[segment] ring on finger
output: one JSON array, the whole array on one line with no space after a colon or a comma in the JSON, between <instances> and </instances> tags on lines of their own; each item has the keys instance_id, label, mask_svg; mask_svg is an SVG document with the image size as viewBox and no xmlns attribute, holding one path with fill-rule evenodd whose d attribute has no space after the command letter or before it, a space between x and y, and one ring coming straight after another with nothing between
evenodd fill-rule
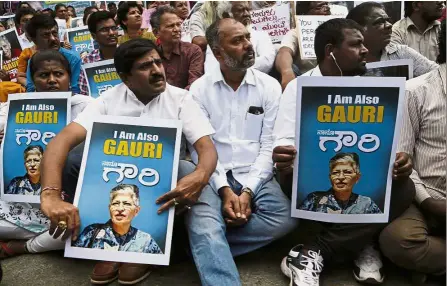
<instances>
[{"instance_id":1,"label":"ring on finger","mask_svg":"<svg viewBox=\"0 0 447 286\"><path fill-rule=\"evenodd\" d=\"M58 222L58 228L62 229L63 230L67 229L67 222L63 220L62 220Z\"/></svg>"}]
</instances>

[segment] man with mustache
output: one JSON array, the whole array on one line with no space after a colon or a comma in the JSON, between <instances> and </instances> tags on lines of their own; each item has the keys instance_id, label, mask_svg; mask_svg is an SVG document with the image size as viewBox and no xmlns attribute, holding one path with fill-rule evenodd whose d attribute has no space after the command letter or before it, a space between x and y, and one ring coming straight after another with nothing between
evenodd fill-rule
<instances>
[{"instance_id":1,"label":"man with mustache","mask_svg":"<svg viewBox=\"0 0 447 286\"><path fill-rule=\"evenodd\" d=\"M250 42L252 43L256 58L255 63L252 68L268 74L272 68L275 60L276 51L268 34L264 31L257 31L253 29L251 24L252 22L251 15L252 7L252 3L248 1L222 1L217 8L217 13L219 14L219 18L232 18L243 24L250 33ZM211 71L218 67L219 63L214 56L211 48L208 48L206 52L205 67L205 72Z\"/></svg>"},{"instance_id":2,"label":"man with mustache","mask_svg":"<svg viewBox=\"0 0 447 286\"><path fill-rule=\"evenodd\" d=\"M113 59L117 47L118 39L118 28L114 19L114 13L107 11L96 11L89 16L88 27L92 37L98 44L99 48L88 53L82 60L83 64L98 62L99 61ZM84 72L80 72L79 81L80 94L89 95L87 80Z\"/></svg>"},{"instance_id":3,"label":"man with mustache","mask_svg":"<svg viewBox=\"0 0 447 286\"><path fill-rule=\"evenodd\" d=\"M186 226L188 230L192 254L203 285L241 285L239 274L233 257L251 252L268 244L290 232L296 225L296 219L290 217L290 200L285 196L273 175L272 149L273 137L273 125L276 117L281 90L279 83L273 78L253 68L256 54L250 41L250 34L244 25L234 19L228 18L215 21L206 32L207 41L220 65L193 83L190 90L194 98L208 117L216 132L212 137L218 153L218 163L210 182L213 189L208 192L202 192L198 202L187 215ZM197 153L192 149L191 156L193 160L197 161Z\"/></svg>"},{"instance_id":4,"label":"man with mustache","mask_svg":"<svg viewBox=\"0 0 447 286\"><path fill-rule=\"evenodd\" d=\"M435 62L431 61L406 45L391 43L392 26L390 22L390 18L387 14L383 5L376 2L364 2L351 10L346 18L353 20L359 24L364 28L364 43L366 48L368 49L367 62L385 61L389 60L410 59L413 61L413 76L417 77L438 68L438 66Z\"/></svg>"},{"instance_id":5,"label":"man with mustache","mask_svg":"<svg viewBox=\"0 0 447 286\"><path fill-rule=\"evenodd\" d=\"M405 17L394 24L392 28L393 31L391 41L394 44L407 45L432 61L436 61L437 56L439 53L437 45L438 37L440 30L440 23L438 20L442 15L442 11L445 1L404 1Z\"/></svg>"},{"instance_id":6,"label":"man with mustache","mask_svg":"<svg viewBox=\"0 0 447 286\"><path fill-rule=\"evenodd\" d=\"M114 58L116 70L123 82L108 90L89 104L75 120L66 127L48 144L42 170L42 188L41 199L41 210L52 222L50 233L57 239L63 232L66 239L71 233L75 241L79 230L79 216L77 208L61 199L61 194L73 198L78 180L87 130L98 115L106 115L136 117L144 117L149 120L166 119L182 120L183 126L183 133L188 143L197 150L199 159L196 165L180 159L177 187L156 200L160 206L159 213L166 211L174 206L181 210L187 210L193 206L203 190L205 194L213 191L207 184L216 166L217 156L213 143L209 136L215 132L206 117L187 91L167 84L161 58L156 45L149 39L132 39L117 47ZM105 284L117 279L123 284L132 285L144 279L152 269L150 265L122 263L100 261L96 265L90 278L93 284ZM56 227L61 220L67 221L67 230Z\"/></svg>"},{"instance_id":7,"label":"man with mustache","mask_svg":"<svg viewBox=\"0 0 447 286\"><path fill-rule=\"evenodd\" d=\"M181 41L181 27L182 21L176 14L173 7L164 5L158 7L151 17L150 22L154 33L157 38L166 75L166 79L169 84L181 88L189 90L192 83L203 75L204 71L204 56L199 46L189 43Z\"/></svg>"},{"instance_id":8,"label":"man with mustache","mask_svg":"<svg viewBox=\"0 0 447 286\"><path fill-rule=\"evenodd\" d=\"M41 169L41 162L44 152L42 147L38 145L29 145L24 151L24 163L26 171L26 175L22 177L17 177L13 178L9 184L5 193L8 194L31 195L40 195L41 189L40 179Z\"/></svg>"},{"instance_id":9,"label":"man with mustache","mask_svg":"<svg viewBox=\"0 0 447 286\"><path fill-rule=\"evenodd\" d=\"M284 258L281 264L281 271L291 279L291 285L319 285L320 274L323 269L323 261L330 262L350 261L355 260L354 277L357 281L380 283L384 280L379 252L370 246L385 224L344 224L334 223L326 225L313 241L307 244L299 244L290 250L289 255ZM364 45L363 28L353 20L337 18L325 22L316 29L315 38L315 53L317 58L318 66L302 76L357 76L366 73L366 62L368 50ZM273 153L273 157L283 190L287 192L291 192L293 177L293 163L296 157L295 138L297 85L298 77L288 84L282 96L274 130L275 138ZM409 178L412 167L411 159L407 153L397 153L394 165L391 195L389 221L395 219L409 207L413 199L415 191L414 185Z\"/></svg>"},{"instance_id":10,"label":"man with mustache","mask_svg":"<svg viewBox=\"0 0 447 286\"><path fill-rule=\"evenodd\" d=\"M110 193L110 202L109 206L110 220L104 224L93 224L86 227L80 235L77 241L72 244L77 247L112 250L119 251L134 252L158 254L162 254L162 251L151 235L140 230L132 226L132 221L138 214L141 208L140 206L139 189L136 185L130 184L120 184L112 189Z\"/></svg>"},{"instance_id":11,"label":"man with mustache","mask_svg":"<svg viewBox=\"0 0 447 286\"><path fill-rule=\"evenodd\" d=\"M376 214L383 213L371 198L353 193L353 189L361 177L359 157L356 153L339 153L330 159L329 164L329 177L332 186L329 191L315 192L309 194L299 207L300 210L338 214Z\"/></svg>"},{"instance_id":12,"label":"man with mustache","mask_svg":"<svg viewBox=\"0 0 447 286\"><path fill-rule=\"evenodd\" d=\"M51 49L58 51L67 59L70 65L71 75L71 91L76 94L80 92L78 84L78 80L81 69L81 61L80 56L76 52L60 47L57 22L51 16L44 14L37 14L30 20L26 26L26 30L28 35L34 43L37 51ZM31 92L35 91L35 87L31 77L30 69L28 67L26 74L26 91Z\"/></svg>"}]
</instances>

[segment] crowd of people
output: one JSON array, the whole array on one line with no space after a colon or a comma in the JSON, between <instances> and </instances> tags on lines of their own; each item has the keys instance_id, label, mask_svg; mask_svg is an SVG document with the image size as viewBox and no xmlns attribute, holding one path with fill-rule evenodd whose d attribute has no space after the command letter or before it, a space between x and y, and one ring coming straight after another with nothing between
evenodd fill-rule
<instances>
[{"instance_id":1,"label":"crowd of people","mask_svg":"<svg viewBox=\"0 0 447 286\"><path fill-rule=\"evenodd\" d=\"M60 40L57 20L69 21L77 15L74 8L60 3L53 9L35 10L26 2L21 2L15 14L15 26L24 46L19 58L17 79L13 81L4 70L0 71L0 127L5 125L8 94L24 92L72 92L71 108L72 120L48 145L45 151L32 148L24 154L27 173L15 183L40 194L41 205L0 201L0 259L26 254L63 249L66 238L78 239L80 225L78 209L72 204L77 184L88 126L99 115L176 119L181 120L186 143L180 159L177 187L158 200L160 213L172 207L184 211L177 218L173 236L185 225L190 251L203 285L242 285L234 258L260 248L300 228L299 220L291 217L290 195L293 178L293 165L297 152L295 146L297 82L304 76L361 76L367 73L366 63L402 59L412 60L414 78L406 82L401 133L394 165L388 224L327 223L310 244L297 243L278 264L292 285L305 286L318 285L321 272L333 263L352 262L354 278L360 282L378 284L383 283L386 273L382 261L383 255L396 265L410 271L420 286L431 275L445 280L446 258L447 99L446 94L446 26L444 1L405 1L405 17L393 24L382 3L364 2L350 9L346 16L325 21L315 30L314 43L316 59L301 59L298 28L291 29L278 44L273 44L265 31L254 30L251 21L251 10L274 6L276 1L206 1L193 7L186 1L149 1L145 8L142 1L124 2L117 4L110 2L105 10L93 6L85 9L83 19L97 47L82 58L72 50L68 42ZM90 275L92 284L106 284L117 279L123 284L132 285L144 280L154 268L150 265L99 261ZM112 59L122 82L95 99L91 98L81 65ZM331 3L318 1L295 2L298 15L331 15ZM331 160L331 165L348 164L355 171L359 164L355 156L344 154ZM361 202L357 199L333 200L334 206L342 210ZM322 197L308 197L309 207ZM33 180L36 175L42 176L40 182ZM7 47L0 45L4 57Z\"/></svg>"}]
</instances>

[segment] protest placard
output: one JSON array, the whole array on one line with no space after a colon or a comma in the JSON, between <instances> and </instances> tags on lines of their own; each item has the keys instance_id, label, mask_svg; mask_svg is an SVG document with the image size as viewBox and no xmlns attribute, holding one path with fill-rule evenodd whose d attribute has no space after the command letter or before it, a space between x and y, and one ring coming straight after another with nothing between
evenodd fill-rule
<instances>
[{"instance_id":1,"label":"protest placard","mask_svg":"<svg viewBox=\"0 0 447 286\"><path fill-rule=\"evenodd\" d=\"M4 137L1 150L2 154L1 184L1 192L2 200L14 202L40 203L40 196L41 188L40 181L41 161L47 145L53 137L63 129L67 125L70 120L70 104L69 99L72 93L64 92L11 94L8 97L9 106L5 128Z\"/></svg>"},{"instance_id":2,"label":"protest placard","mask_svg":"<svg viewBox=\"0 0 447 286\"><path fill-rule=\"evenodd\" d=\"M318 26L323 23L331 19L336 18L336 16L315 16L299 15L297 18L297 24L298 40L301 59L315 59L316 57L314 49L314 43L315 31Z\"/></svg>"},{"instance_id":3,"label":"protest placard","mask_svg":"<svg viewBox=\"0 0 447 286\"><path fill-rule=\"evenodd\" d=\"M281 1L271 7L251 11L252 25L252 29L259 31L264 31L268 33L273 43L280 43L284 35L291 29L290 10L290 3L286 1Z\"/></svg>"},{"instance_id":4,"label":"protest placard","mask_svg":"<svg viewBox=\"0 0 447 286\"><path fill-rule=\"evenodd\" d=\"M81 27L68 29L66 31L66 38L69 42L71 45L71 50L76 52L82 55L83 53L87 53L93 50L94 48L93 40L87 26L86 26Z\"/></svg>"},{"instance_id":5,"label":"protest placard","mask_svg":"<svg viewBox=\"0 0 447 286\"><path fill-rule=\"evenodd\" d=\"M114 65L114 60L107 60L83 65L83 71L87 80L89 93L91 97L95 98L100 96L104 92L118 84L122 82L118 74Z\"/></svg>"},{"instance_id":6,"label":"protest placard","mask_svg":"<svg viewBox=\"0 0 447 286\"><path fill-rule=\"evenodd\" d=\"M84 25L83 21L83 17L74 17L76 18L71 18L70 21L70 27L72 28L76 28L85 26L87 25Z\"/></svg>"},{"instance_id":7,"label":"protest placard","mask_svg":"<svg viewBox=\"0 0 447 286\"><path fill-rule=\"evenodd\" d=\"M128 262L150 264L168 265L170 256L174 212L174 208L157 215L158 206L155 199L176 187L181 135L181 120L148 120L142 117L98 116L88 129L80 173L74 203L78 207L81 224L79 237L73 242L67 240L65 256L70 257L108 261Z\"/></svg>"},{"instance_id":8,"label":"protest placard","mask_svg":"<svg viewBox=\"0 0 447 286\"><path fill-rule=\"evenodd\" d=\"M15 80L17 78L18 66L18 59L22 51L21 41L20 43L19 37L15 28L14 28L1 32L0 33L0 49L2 52L2 67L9 75L11 80Z\"/></svg>"},{"instance_id":9,"label":"protest placard","mask_svg":"<svg viewBox=\"0 0 447 286\"><path fill-rule=\"evenodd\" d=\"M0 22L6 30L10 29L15 28L15 22L14 20L15 14L11 14L13 15L0 16Z\"/></svg>"},{"instance_id":10,"label":"protest placard","mask_svg":"<svg viewBox=\"0 0 447 286\"><path fill-rule=\"evenodd\" d=\"M402 104L405 92L405 78L384 78L354 77L302 77L298 82L296 110L296 147L297 153L294 167L292 201L292 216L307 219L337 223L383 223L388 221L393 166L396 154L396 148L400 132Z\"/></svg>"},{"instance_id":11,"label":"protest placard","mask_svg":"<svg viewBox=\"0 0 447 286\"><path fill-rule=\"evenodd\" d=\"M413 60L409 59L403 59L399 60L393 60L367 63L366 66L367 70L364 76L387 77L405 77L407 81L413 77Z\"/></svg>"}]
</instances>

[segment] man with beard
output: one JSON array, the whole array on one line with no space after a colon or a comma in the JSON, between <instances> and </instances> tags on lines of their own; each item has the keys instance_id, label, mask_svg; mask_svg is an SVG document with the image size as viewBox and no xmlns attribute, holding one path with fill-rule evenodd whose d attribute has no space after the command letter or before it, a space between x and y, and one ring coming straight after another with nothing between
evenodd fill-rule
<instances>
[{"instance_id":1,"label":"man with beard","mask_svg":"<svg viewBox=\"0 0 447 286\"><path fill-rule=\"evenodd\" d=\"M177 186L155 201L160 205L158 213L166 211L175 205L178 210L187 210L193 206L203 190L204 193L211 193L212 189L207 184L215 168L217 160L216 150L209 136L215 132L206 117L187 91L167 84L161 58L155 44L147 39L132 39L117 47L113 61L122 83L106 91L99 97L93 101L66 127L48 144L43 164L42 177L41 210L52 221L50 233L56 238L63 234L64 239L73 233L73 241L78 237L79 219L78 209L70 203L64 201L61 197L63 189L66 197L73 198L78 180L87 130L98 115L137 117L143 117L149 120L166 119L181 120L183 125L182 131L189 144L197 150L199 159L197 165L180 159ZM106 284L118 278L120 284L131 285L135 284L146 278L152 270L151 265L100 261L96 265L91 276L91 283L96 284ZM65 223L66 227L59 227L61 221Z\"/></svg>"},{"instance_id":2,"label":"man with beard","mask_svg":"<svg viewBox=\"0 0 447 286\"><path fill-rule=\"evenodd\" d=\"M350 11L346 18L353 20L359 24L364 28L364 46L368 49L367 62L372 62L405 59L410 59L413 63L413 76L417 77L438 68L438 66L435 62L431 61L406 45L391 43L392 25L383 5L375 2L366 2L357 6ZM370 75L368 71L366 75Z\"/></svg>"},{"instance_id":3,"label":"man with beard","mask_svg":"<svg viewBox=\"0 0 447 286\"><path fill-rule=\"evenodd\" d=\"M37 14L30 20L26 26L26 31L28 35L34 43L37 51L51 49L58 51L67 59L70 65L71 75L71 91L76 94L80 92L78 84L78 80L81 69L81 60L78 53L60 47L57 22L51 16L44 14ZM26 74L26 92L32 92L36 90L31 77L30 69L28 67Z\"/></svg>"},{"instance_id":4,"label":"man with beard","mask_svg":"<svg viewBox=\"0 0 447 286\"><path fill-rule=\"evenodd\" d=\"M99 11L91 14L88 23L88 28L93 39L98 43L99 49L95 49L87 54L82 60L83 64L98 62L99 61L113 59L117 47L118 33L118 28L114 19L114 13L107 11ZM80 72L79 81L80 94L89 95L87 80L84 72Z\"/></svg>"},{"instance_id":5,"label":"man with beard","mask_svg":"<svg viewBox=\"0 0 447 286\"><path fill-rule=\"evenodd\" d=\"M357 281L380 283L384 280L379 253L371 245L385 224L341 224L335 223L326 225L313 241L308 244L299 244L290 250L289 255L284 258L281 264L281 271L291 279L291 285L307 285L318 286L320 273L323 269L323 259L327 262L355 261L354 276ZM318 66L302 76L357 76L366 73L366 60L368 51L364 45L364 40L361 26L352 20L339 18L330 20L322 24L316 29L315 38L315 53L317 58ZM274 130L275 138L273 157L284 190L291 190L293 178L293 163L296 155L295 140L295 129L297 86L298 77L288 84L282 96ZM389 217L390 221L402 214L411 204L415 193L414 185L408 177L411 173L412 164L409 155L405 153L398 153L394 165Z\"/></svg>"},{"instance_id":6,"label":"man with beard","mask_svg":"<svg viewBox=\"0 0 447 286\"><path fill-rule=\"evenodd\" d=\"M412 48L432 61L436 60L438 53L437 42L440 29L440 23L438 20L442 15L442 11L445 1L405 1L404 7L405 11L405 18L402 19L394 24L392 28L393 32L391 38L391 42L395 44L406 45Z\"/></svg>"},{"instance_id":7,"label":"man with beard","mask_svg":"<svg viewBox=\"0 0 447 286\"><path fill-rule=\"evenodd\" d=\"M199 46L189 43L181 41L181 25L182 21L177 15L172 7L163 5L158 7L151 17L150 21L154 34L157 37L166 74L166 79L169 84L180 88L189 90L192 83L203 75L203 70L204 56Z\"/></svg>"},{"instance_id":8,"label":"man with beard","mask_svg":"<svg viewBox=\"0 0 447 286\"><path fill-rule=\"evenodd\" d=\"M248 1L222 1L217 8L217 12L220 18L226 18L230 17L243 24L250 33L250 42L252 43L256 58L253 68L260 71L268 74L272 68L275 60L276 51L267 32L254 30L251 25L252 21L251 17L252 3ZM213 71L217 67L219 66L219 63L214 56L211 48L208 48L206 52L205 67L205 72Z\"/></svg>"},{"instance_id":9,"label":"man with beard","mask_svg":"<svg viewBox=\"0 0 447 286\"><path fill-rule=\"evenodd\" d=\"M194 98L208 117L216 133L212 136L218 155L217 167L210 181L213 190L202 192L197 204L187 213L186 226L188 230L192 254L203 285L242 285L233 257L253 251L268 244L290 232L296 225L296 220L290 217L290 200L285 196L277 182L273 177L272 147L273 139L273 125L276 117L281 90L279 83L271 77L253 68L256 54L250 41L250 34L243 24L233 19L220 19L212 24L206 32L207 41L220 65L193 83L190 90ZM196 161L197 155L193 149L190 156Z\"/></svg>"}]
</instances>

